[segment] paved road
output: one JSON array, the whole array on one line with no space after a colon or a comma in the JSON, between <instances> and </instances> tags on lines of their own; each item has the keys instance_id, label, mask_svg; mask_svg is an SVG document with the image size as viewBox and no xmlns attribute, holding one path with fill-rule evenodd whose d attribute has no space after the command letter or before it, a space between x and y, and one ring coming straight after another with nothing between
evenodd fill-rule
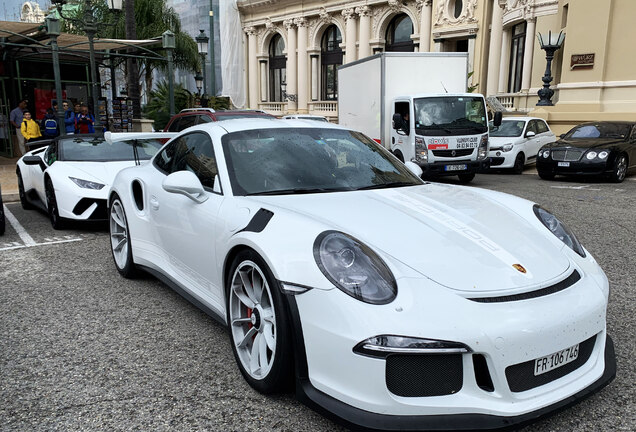
<instances>
[{"instance_id":1,"label":"paved road","mask_svg":"<svg viewBox=\"0 0 636 432\"><path fill-rule=\"evenodd\" d=\"M53 232L45 215L34 211L24 212L18 203L6 204L10 220L5 237L0 237L0 431L132 430L291 431L340 431L339 427L297 402L291 395L265 397L249 389L234 363L226 330L151 276L132 282L119 277L112 263L105 227L91 227ZM617 379L599 394L558 415L523 430L528 431L631 431L636 429L636 370L634 296L636 277L634 254L636 247L636 181L627 181L620 185L572 181L544 182L534 175L480 175L473 185L508 192L530 199L556 212L575 232L607 272L613 288L608 314L608 328L616 343L619 368Z\"/></svg>"}]
</instances>

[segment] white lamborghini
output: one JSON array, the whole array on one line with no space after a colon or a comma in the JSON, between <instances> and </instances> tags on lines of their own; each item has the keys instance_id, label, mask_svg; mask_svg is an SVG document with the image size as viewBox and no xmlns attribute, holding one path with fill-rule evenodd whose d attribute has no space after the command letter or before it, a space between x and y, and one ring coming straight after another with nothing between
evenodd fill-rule
<instances>
[{"instance_id":1,"label":"white lamborghini","mask_svg":"<svg viewBox=\"0 0 636 432\"><path fill-rule=\"evenodd\" d=\"M91 220L107 220L107 211L106 202L108 191L117 172L122 169L149 160L174 133L113 133L107 132L102 135L65 135L46 142L44 146L28 152L18 160L16 170L21 204L24 209L39 208L49 215L53 228L60 229L70 220L86 221Z\"/></svg>"},{"instance_id":2,"label":"white lamborghini","mask_svg":"<svg viewBox=\"0 0 636 432\"><path fill-rule=\"evenodd\" d=\"M494 429L527 423L581 399L606 385L616 375L613 344L606 332L606 310L609 294L608 278L591 255L552 213L531 202L503 193L421 181L416 165L406 166L366 136L340 127L292 120L275 122L252 119L197 126L184 131L165 145L148 164L120 170L108 195L112 255L118 272L130 278L140 269L150 272L228 326L237 366L251 386L263 393L282 391L294 383L299 399L350 427L386 430L457 430Z\"/></svg>"}]
</instances>

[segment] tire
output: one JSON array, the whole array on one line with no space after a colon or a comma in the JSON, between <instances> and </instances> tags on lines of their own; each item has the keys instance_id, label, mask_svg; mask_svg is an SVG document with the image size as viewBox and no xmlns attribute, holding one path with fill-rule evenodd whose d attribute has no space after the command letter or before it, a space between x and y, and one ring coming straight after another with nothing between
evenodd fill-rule
<instances>
[{"instance_id":1,"label":"tire","mask_svg":"<svg viewBox=\"0 0 636 432\"><path fill-rule=\"evenodd\" d=\"M555 176L555 174L551 172L547 171L541 171L539 170L537 171L540 178L544 180L553 180Z\"/></svg>"},{"instance_id":2,"label":"tire","mask_svg":"<svg viewBox=\"0 0 636 432\"><path fill-rule=\"evenodd\" d=\"M404 157L401 151L400 150L396 150L394 153L395 156L403 163L405 162Z\"/></svg>"},{"instance_id":3,"label":"tire","mask_svg":"<svg viewBox=\"0 0 636 432\"><path fill-rule=\"evenodd\" d=\"M524 169L525 159L525 157L523 153L519 153L516 158L512 170L514 174L522 174Z\"/></svg>"},{"instance_id":4,"label":"tire","mask_svg":"<svg viewBox=\"0 0 636 432\"><path fill-rule=\"evenodd\" d=\"M0 196L0 235L4 235L5 231L5 221L4 210L2 200Z\"/></svg>"},{"instance_id":5,"label":"tire","mask_svg":"<svg viewBox=\"0 0 636 432\"><path fill-rule=\"evenodd\" d=\"M25 210L29 210L33 209L33 205L27 200L23 182L20 170L18 168L16 172L18 182L19 196L22 208Z\"/></svg>"},{"instance_id":6,"label":"tire","mask_svg":"<svg viewBox=\"0 0 636 432\"><path fill-rule=\"evenodd\" d=\"M51 179L48 176L45 181L45 190L47 201L47 208L50 221L52 226L55 230L59 230L65 228L65 220L59 216L59 213L56 200L55 193Z\"/></svg>"},{"instance_id":7,"label":"tire","mask_svg":"<svg viewBox=\"0 0 636 432\"><path fill-rule=\"evenodd\" d=\"M472 181L475 177L475 173L469 173L465 174L459 174L458 176L459 178L459 182L463 184L466 184Z\"/></svg>"},{"instance_id":8,"label":"tire","mask_svg":"<svg viewBox=\"0 0 636 432\"><path fill-rule=\"evenodd\" d=\"M134 263L127 219L122 201L117 195L114 195L109 208L109 233L111 242L111 250L115 265L119 273L125 278L132 279L138 275L138 270Z\"/></svg>"},{"instance_id":9,"label":"tire","mask_svg":"<svg viewBox=\"0 0 636 432\"><path fill-rule=\"evenodd\" d=\"M621 183L625 179L627 171L628 164L627 157L624 154L618 155L614 164L613 170L610 176L611 181L615 183Z\"/></svg>"},{"instance_id":10,"label":"tire","mask_svg":"<svg viewBox=\"0 0 636 432\"><path fill-rule=\"evenodd\" d=\"M232 347L237 364L246 381L257 391L264 394L278 393L288 390L291 386L293 375L291 343L291 334L282 293L278 289L273 275L261 257L252 250L243 250L232 261L226 288L226 299L227 319ZM255 285L262 287L260 295L256 292Z\"/></svg>"}]
</instances>

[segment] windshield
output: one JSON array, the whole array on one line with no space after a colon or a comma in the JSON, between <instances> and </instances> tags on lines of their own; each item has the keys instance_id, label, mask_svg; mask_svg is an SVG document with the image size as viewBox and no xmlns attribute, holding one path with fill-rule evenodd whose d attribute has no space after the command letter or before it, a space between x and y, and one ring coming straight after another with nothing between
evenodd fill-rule
<instances>
[{"instance_id":1,"label":"windshield","mask_svg":"<svg viewBox=\"0 0 636 432\"><path fill-rule=\"evenodd\" d=\"M120 161L135 160L134 148L133 144L136 144L138 158L141 160L149 160L164 144L158 139L141 139L110 142L105 141L103 137L88 137L74 136L74 137L60 139L58 143L59 148L60 160L71 161Z\"/></svg>"},{"instance_id":2,"label":"windshield","mask_svg":"<svg viewBox=\"0 0 636 432\"><path fill-rule=\"evenodd\" d=\"M489 131L491 137L516 137L521 136L525 126L525 121L521 120L503 120L501 125L498 127L494 126L492 122L489 123Z\"/></svg>"},{"instance_id":3,"label":"windshield","mask_svg":"<svg viewBox=\"0 0 636 432\"><path fill-rule=\"evenodd\" d=\"M418 135L455 135L479 133L483 133L488 130L483 97L465 97L447 96L443 97L419 98L414 100L415 126Z\"/></svg>"},{"instance_id":4,"label":"windshield","mask_svg":"<svg viewBox=\"0 0 636 432\"><path fill-rule=\"evenodd\" d=\"M627 124L607 123L599 123L597 124L586 124L577 126L572 129L566 134L565 139L593 139L602 138L625 139L629 135L631 126Z\"/></svg>"},{"instance_id":5,"label":"windshield","mask_svg":"<svg viewBox=\"0 0 636 432\"><path fill-rule=\"evenodd\" d=\"M227 134L222 139L223 147L234 195L280 194L298 193L315 193L419 185L424 183L375 142L362 134L345 130L314 128L286 128L243 131Z\"/></svg>"}]
</instances>

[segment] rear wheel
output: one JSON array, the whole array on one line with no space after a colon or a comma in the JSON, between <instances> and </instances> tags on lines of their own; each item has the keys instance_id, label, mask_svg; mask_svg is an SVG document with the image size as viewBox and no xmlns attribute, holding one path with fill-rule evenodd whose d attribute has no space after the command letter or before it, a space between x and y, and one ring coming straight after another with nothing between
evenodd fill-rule
<instances>
[{"instance_id":1,"label":"rear wheel","mask_svg":"<svg viewBox=\"0 0 636 432\"><path fill-rule=\"evenodd\" d=\"M523 172L525 162L525 158L523 153L519 153L516 158L514 164L513 169L513 173L516 174L522 174Z\"/></svg>"},{"instance_id":2,"label":"rear wheel","mask_svg":"<svg viewBox=\"0 0 636 432\"><path fill-rule=\"evenodd\" d=\"M111 250L116 267L119 273L126 278L134 278L137 274L137 269L133 261L132 250L126 216L123 205L120 198L114 194L110 207L109 216L109 228L111 243Z\"/></svg>"},{"instance_id":3,"label":"rear wheel","mask_svg":"<svg viewBox=\"0 0 636 432\"><path fill-rule=\"evenodd\" d=\"M475 175L475 173L468 173L466 174L460 174L458 175L460 183L465 184L470 182L474 179Z\"/></svg>"},{"instance_id":4,"label":"rear wheel","mask_svg":"<svg viewBox=\"0 0 636 432\"><path fill-rule=\"evenodd\" d=\"M5 220L3 204L1 197L0 195L0 235L3 235L5 231Z\"/></svg>"},{"instance_id":5,"label":"rear wheel","mask_svg":"<svg viewBox=\"0 0 636 432\"><path fill-rule=\"evenodd\" d=\"M19 196L22 208L26 210L29 210L33 208L33 205L27 200L23 182L20 170L18 169L16 172L17 176L19 193Z\"/></svg>"},{"instance_id":6,"label":"rear wheel","mask_svg":"<svg viewBox=\"0 0 636 432\"><path fill-rule=\"evenodd\" d=\"M551 172L547 171L542 171L538 170L538 174L541 179L548 180L553 180L555 176L555 174Z\"/></svg>"},{"instance_id":7,"label":"rear wheel","mask_svg":"<svg viewBox=\"0 0 636 432\"><path fill-rule=\"evenodd\" d=\"M292 382L291 339L289 326L281 293L277 287L277 283L263 259L253 250L244 250L237 255L232 262L226 287L227 317L233 351L240 370L247 382L259 392L268 394L287 390Z\"/></svg>"},{"instance_id":8,"label":"rear wheel","mask_svg":"<svg viewBox=\"0 0 636 432\"><path fill-rule=\"evenodd\" d=\"M47 177L45 183L45 190L47 201L47 206L48 212L52 227L56 230L63 229L65 224L65 220L59 216L58 206L57 203L54 188L50 177Z\"/></svg>"},{"instance_id":9,"label":"rear wheel","mask_svg":"<svg viewBox=\"0 0 636 432\"><path fill-rule=\"evenodd\" d=\"M615 161L613 171L611 175L611 180L616 183L620 183L624 180L626 176L628 163L627 162L627 157L624 155L619 155Z\"/></svg>"}]
</instances>

